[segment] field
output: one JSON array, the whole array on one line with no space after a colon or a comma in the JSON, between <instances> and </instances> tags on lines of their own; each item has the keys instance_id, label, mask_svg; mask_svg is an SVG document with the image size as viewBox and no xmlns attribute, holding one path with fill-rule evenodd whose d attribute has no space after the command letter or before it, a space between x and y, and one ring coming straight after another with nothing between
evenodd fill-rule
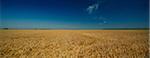
<instances>
[{"instance_id":1,"label":"field","mask_svg":"<svg viewBox=\"0 0 150 58\"><path fill-rule=\"evenodd\" d=\"M0 58L148 58L149 51L149 47L148 43L149 35L148 30L0 30Z\"/></svg>"}]
</instances>

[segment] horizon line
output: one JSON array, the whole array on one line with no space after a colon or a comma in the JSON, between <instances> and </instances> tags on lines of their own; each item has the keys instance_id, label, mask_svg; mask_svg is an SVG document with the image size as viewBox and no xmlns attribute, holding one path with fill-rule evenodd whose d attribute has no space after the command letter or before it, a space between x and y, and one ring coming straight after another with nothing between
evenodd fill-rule
<instances>
[{"instance_id":1,"label":"horizon line","mask_svg":"<svg viewBox=\"0 0 150 58\"><path fill-rule=\"evenodd\" d=\"M149 30L150 28L0 28L0 29L5 30Z\"/></svg>"}]
</instances>

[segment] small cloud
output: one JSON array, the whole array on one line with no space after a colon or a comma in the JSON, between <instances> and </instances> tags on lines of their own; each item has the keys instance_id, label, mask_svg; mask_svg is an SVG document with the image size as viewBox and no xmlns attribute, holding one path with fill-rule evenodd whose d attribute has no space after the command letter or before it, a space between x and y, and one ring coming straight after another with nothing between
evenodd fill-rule
<instances>
[{"instance_id":1,"label":"small cloud","mask_svg":"<svg viewBox=\"0 0 150 58\"><path fill-rule=\"evenodd\" d=\"M97 3L95 4L91 4L93 5L88 6L87 10L89 14L93 13L94 11L98 10L99 6L99 4Z\"/></svg>"},{"instance_id":2,"label":"small cloud","mask_svg":"<svg viewBox=\"0 0 150 58\"><path fill-rule=\"evenodd\" d=\"M94 19L99 20L107 20L109 19L102 16L97 16L99 17L94 17Z\"/></svg>"},{"instance_id":3,"label":"small cloud","mask_svg":"<svg viewBox=\"0 0 150 58\"><path fill-rule=\"evenodd\" d=\"M105 25L107 22L108 21L104 21Z\"/></svg>"},{"instance_id":4,"label":"small cloud","mask_svg":"<svg viewBox=\"0 0 150 58\"><path fill-rule=\"evenodd\" d=\"M100 20L98 24L101 25L109 23L108 22L104 20L101 21Z\"/></svg>"},{"instance_id":5,"label":"small cloud","mask_svg":"<svg viewBox=\"0 0 150 58\"><path fill-rule=\"evenodd\" d=\"M101 16L97 18L100 20L105 20L109 19Z\"/></svg>"},{"instance_id":6,"label":"small cloud","mask_svg":"<svg viewBox=\"0 0 150 58\"><path fill-rule=\"evenodd\" d=\"M109 19L105 17L101 16L97 16L99 17L95 17L94 20L97 20L99 25L102 25L107 24Z\"/></svg>"}]
</instances>

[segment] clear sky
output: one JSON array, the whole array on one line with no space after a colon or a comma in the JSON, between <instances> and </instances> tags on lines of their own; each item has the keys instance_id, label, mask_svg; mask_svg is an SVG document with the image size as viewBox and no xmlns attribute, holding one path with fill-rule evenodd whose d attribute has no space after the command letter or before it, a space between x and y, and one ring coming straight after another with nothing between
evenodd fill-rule
<instances>
[{"instance_id":1,"label":"clear sky","mask_svg":"<svg viewBox=\"0 0 150 58\"><path fill-rule=\"evenodd\" d=\"M1 27L14 28L88 28L86 29L91 28L148 28L149 14L149 1L147 0L1 0L0 12L1 14Z\"/></svg>"}]
</instances>

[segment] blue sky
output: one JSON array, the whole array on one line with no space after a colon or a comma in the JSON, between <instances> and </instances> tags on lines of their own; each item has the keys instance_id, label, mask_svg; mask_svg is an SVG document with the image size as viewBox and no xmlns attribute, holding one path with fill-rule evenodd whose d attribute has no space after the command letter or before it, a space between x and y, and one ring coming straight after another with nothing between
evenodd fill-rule
<instances>
[{"instance_id":1,"label":"blue sky","mask_svg":"<svg viewBox=\"0 0 150 58\"><path fill-rule=\"evenodd\" d=\"M86 29L91 28L148 28L149 15L148 0L1 0L1 23L1 27L12 28L88 28Z\"/></svg>"}]
</instances>

